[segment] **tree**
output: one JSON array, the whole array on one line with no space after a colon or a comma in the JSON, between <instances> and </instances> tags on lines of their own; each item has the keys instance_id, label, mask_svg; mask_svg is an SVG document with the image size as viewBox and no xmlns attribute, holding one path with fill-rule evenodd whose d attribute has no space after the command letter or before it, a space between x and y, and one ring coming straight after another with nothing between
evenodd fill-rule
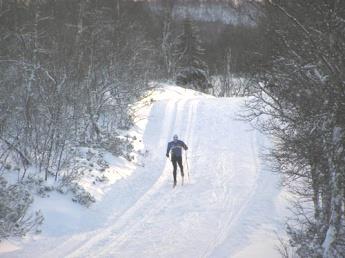
<instances>
[{"instance_id":1,"label":"tree","mask_svg":"<svg viewBox=\"0 0 345 258\"><path fill-rule=\"evenodd\" d=\"M176 43L176 39L173 32L173 19L172 14L174 5L173 1L170 0L165 2L163 21L161 41L161 50L163 58L163 62L166 72L166 76L169 78L173 78L175 75L175 70L176 62L174 54L174 50Z\"/></svg>"},{"instance_id":2,"label":"tree","mask_svg":"<svg viewBox=\"0 0 345 258\"><path fill-rule=\"evenodd\" d=\"M256 70L255 76L257 80L255 98L248 104L252 111L251 117L260 123L262 129L276 137L277 141L272 154L276 162L276 168L283 176L288 187L296 196L294 224L289 226L290 243L295 247L300 257L321 257L330 258L341 257L345 250L345 218L344 214L345 196L345 152L345 120L343 115L345 111L345 42L345 2L336 0L328 1L300 1L296 0L286 1L273 0L263 2L262 33L266 40L266 48L261 53L266 55ZM304 204L307 200L313 208L311 212Z\"/></svg>"},{"instance_id":3,"label":"tree","mask_svg":"<svg viewBox=\"0 0 345 258\"><path fill-rule=\"evenodd\" d=\"M212 86L208 83L207 74L207 68L206 64L203 60L204 50L201 46L201 42L199 37L197 28L191 19L186 19L183 23L183 32L178 36L177 41L176 51L177 61L177 76L176 80L177 84L184 85L182 86L190 85L196 89L206 90Z\"/></svg>"}]
</instances>

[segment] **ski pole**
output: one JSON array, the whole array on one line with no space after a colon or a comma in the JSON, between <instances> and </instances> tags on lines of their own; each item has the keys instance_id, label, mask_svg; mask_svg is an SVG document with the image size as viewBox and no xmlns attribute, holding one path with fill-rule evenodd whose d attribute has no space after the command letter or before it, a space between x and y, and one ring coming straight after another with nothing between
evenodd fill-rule
<instances>
[{"instance_id":1,"label":"ski pole","mask_svg":"<svg viewBox=\"0 0 345 258\"><path fill-rule=\"evenodd\" d=\"M185 155L186 165L188 176L188 180L190 183L190 176L188 164L187 153L185 150Z\"/></svg>"}]
</instances>

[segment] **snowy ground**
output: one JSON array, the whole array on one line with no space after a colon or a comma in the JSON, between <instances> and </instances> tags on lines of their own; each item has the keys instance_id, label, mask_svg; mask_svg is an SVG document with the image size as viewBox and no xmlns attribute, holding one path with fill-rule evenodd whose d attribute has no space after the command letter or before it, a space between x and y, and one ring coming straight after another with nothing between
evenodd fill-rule
<instances>
[{"instance_id":1,"label":"snowy ground","mask_svg":"<svg viewBox=\"0 0 345 258\"><path fill-rule=\"evenodd\" d=\"M138 137L137 148L147 151L143 158L145 166L134 165L124 160L108 157L110 168L116 176L97 196L97 202L89 208L79 206L63 198L57 193L46 199L36 199L35 206L41 208L46 218L42 234L28 237L21 241L13 240L0 244L0 257L178 257L205 257L268 258L279 257L279 253L275 250L276 241L276 232L282 233L285 210L283 195L278 186L279 178L271 172L260 156L262 148L270 144L268 139L242 121L236 120L236 115L242 111L243 98L224 98L218 99L189 90L171 86L165 86L138 104L138 121L136 127L129 133ZM190 147L187 153L188 167L185 160L186 176L185 185L172 188L173 181L170 161L165 156L167 143L175 132ZM143 104L152 102L152 106Z\"/></svg>"}]
</instances>

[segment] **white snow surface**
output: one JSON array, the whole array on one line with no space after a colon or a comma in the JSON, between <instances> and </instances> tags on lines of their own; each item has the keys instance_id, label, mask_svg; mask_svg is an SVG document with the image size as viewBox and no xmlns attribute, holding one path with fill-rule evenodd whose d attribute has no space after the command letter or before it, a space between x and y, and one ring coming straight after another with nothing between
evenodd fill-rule
<instances>
[{"instance_id":1,"label":"white snow surface","mask_svg":"<svg viewBox=\"0 0 345 258\"><path fill-rule=\"evenodd\" d=\"M60 193L53 194L48 198L36 198L34 208L40 208L46 218L42 234L28 236L21 240L11 239L0 244L0 257L168 257L185 258L202 257L266 258L280 257L275 247L277 243L276 234L283 234L285 208L284 193L279 187L279 177L271 172L261 155L264 147L270 147L270 140L245 122L238 120L237 115L243 112L244 98L215 98L208 95L174 86L162 85L136 105L138 121L129 134L137 136L138 140L135 147L145 152L141 160L145 165L135 165L122 159L109 157L110 166L108 174L114 173L114 177L104 189L99 189L96 202L89 209L73 203ZM185 184L181 187L181 178L178 170L178 185L173 189L172 165L165 156L167 144L175 133L190 147L184 157L185 177Z\"/></svg>"}]
</instances>

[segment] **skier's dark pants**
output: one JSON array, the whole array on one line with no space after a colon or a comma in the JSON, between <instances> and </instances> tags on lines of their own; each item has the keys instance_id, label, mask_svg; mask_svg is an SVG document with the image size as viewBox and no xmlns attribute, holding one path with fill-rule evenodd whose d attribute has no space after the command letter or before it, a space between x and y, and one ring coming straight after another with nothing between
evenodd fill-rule
<instances>
[{"instance_id":1,"label":"skier's dark pants","mask_svg":"<svg viewBox=\"0 0 345 258\"><path fill-rule=\"evenodd\" d=\"M176 177L177 165L178 163L180 170L182 178L184 176L182 160L182 156L176 157L177 156L172 156L171 159L171 161L173 165L173 170L174 182L176 182Z\"/></svg>"}]
</instances>

